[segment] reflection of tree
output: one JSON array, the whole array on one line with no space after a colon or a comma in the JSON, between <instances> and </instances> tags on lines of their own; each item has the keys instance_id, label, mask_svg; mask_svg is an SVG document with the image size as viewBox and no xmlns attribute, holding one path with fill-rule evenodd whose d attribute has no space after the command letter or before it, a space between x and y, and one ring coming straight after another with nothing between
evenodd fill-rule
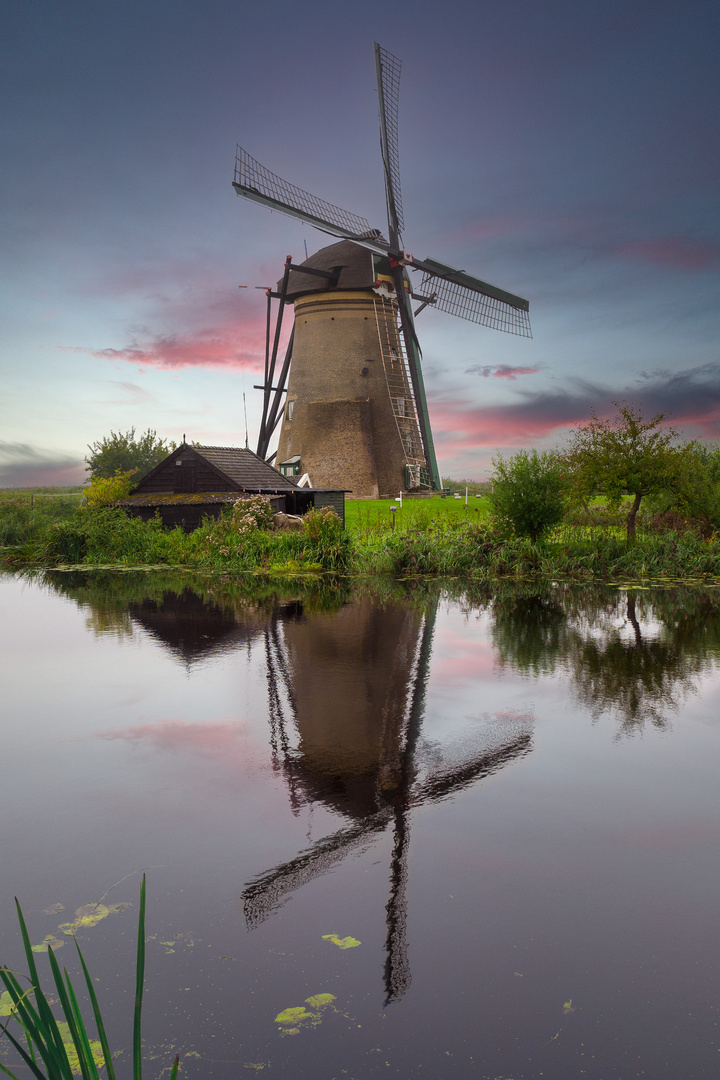
<instances>
[{"instance_id":1,"label":"reflection of tree","mask_svg":"<svg viewBox=\"0 0 720 1080\"><path fill-rule=\"evenodd\" d=\"M710 668L720 655L720 598L706 591L656 589L624 592L616 588L556 588L529 597L526 593L513 598L507 594L493 601L493 638L500 664L514 667L525 674L537 675L562 669L571 675L578 698L595 717L607 711L620 717L622 732L629 733L647 721L662 728L692 690L697 676Z\"/></svg>"},{"instance_id":2,"label":"reflection of tree","mask_svg":"<svg viewBox=\"0 0 720 1080\"><path fill-rule=\"evenodd\" d=\"M538 675L552 672L563 647L563 640L566 630L566 615L559 603L548 592L516 596L498 596L493 603L494 626L493 631L493 641L501 665L509 664L527 674Z\"/></svg>"}]
</instances>

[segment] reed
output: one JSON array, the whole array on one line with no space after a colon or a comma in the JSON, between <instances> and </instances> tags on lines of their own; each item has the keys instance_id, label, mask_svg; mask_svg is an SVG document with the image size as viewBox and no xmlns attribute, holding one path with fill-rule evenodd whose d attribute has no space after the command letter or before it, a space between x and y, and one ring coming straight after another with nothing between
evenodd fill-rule
<instances>
[{"instance_id":1,"label":"reed","mask_svg":"<svg viewBox=\"0 0 720 1080\"><path fill-rule=\"evenodd\" d=\"M17 914L29 973L29 988L24 990L15 972L5 966L0 969L0 977L13 1002L13 1010L0 1033L11 1042L25 1066L37 1080L73 1080L79 1073L84 1080L100 1080L99 1068L105 1067L108 1080L116 1080L113 1062L104 1022L95 990L79 944L75 941L102 1051L103 1064L98 1066L72 981L66 969L61 972L52 948L47 948L55 989L64 1020L58 1021L52 1013L48 999L43 990L22 911L16 897ZM142 996L144 983L146 882L143 874L140 895L136 968L136 987L133 1029L133 1080L142 1080L142 1043L141 1028ZM12 1019L19 1024L26 1045L26 1049L8 1028ZM180 1057L176 1055L170 1071L170 1080L176 1080ZM15 1080L21 1079L0 1062L0 1071ZM60 1024L66 1025L69 1031L70 1044L64 1036Z\"/></svg>"}]
</instances>

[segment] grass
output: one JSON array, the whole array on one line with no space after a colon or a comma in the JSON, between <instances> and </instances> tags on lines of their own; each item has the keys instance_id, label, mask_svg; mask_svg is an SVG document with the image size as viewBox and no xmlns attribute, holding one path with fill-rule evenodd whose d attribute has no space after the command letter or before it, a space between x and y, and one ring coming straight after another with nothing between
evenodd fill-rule
<instances>
[{"instance_id":1,"label":"grass","mask_svg":"<svg viewBox=\"0 0 720 1080\"><path fill-rule=\"evenodd\" d=\"M364 534L377 527L390 526L393 514L390 508L397 507L395 514L397 531L410 527L427 527L435 522L439 523L487 521L490 516L490 501L486 496L476 497L469 494L466 507L464 494L460 500L451 496L444 498L436 495L429 498L404 498L401 507L399 500L347 500L345 509L346 527L351 533Z\"/></svg>"},{"instance_id":2,"label":"grass","mask_svg":"<svg viewBox=\"0 0 720 1080\"><path fill-rule=\"evenodd\" d=\"M254 574L271 578L294 578L322 573L400 577L428 575L480 580L551 578L573 581L720 578L720 533L705 539L690 528L679 532L640 532L635 543L626 542L621 512L610 514L600 509L589 518L570 520L538 543L503 533L492 520L489 498L435 498L403 500L403 505L386 500L348 502L345 531L334 518L312 513L305 519L306 527L298 531L244 529L227 514L219 520L208 519L193 533L163 528L158 518L145 523L115 508L78 508L64 499L37 501L34 508L12 501L0 502L0 561L10 568L82 565L86 567L177 567L189 570Z\"/></svg>"},{"instance_id":3,"label":"grass","mask_svg":"<svg viewBox=\"0 0 720 1080\"><path fill-rule=\"evenodd\" d=\"M84 1080L100 1080L100 1068L105 1067L108 1080L116 1080L112 1054L109 1047L105 1026L94 986L79 945L75 942L98 1034L95 1047L89 1036L72 981L66 969L61 972L52 948L47 950L59 1005L65 1020L58 1021L53 1014L47 997L42 989L38 971L21 908L16 898L17 912L29 974L26 980L30 985L25 991L16 973L5 966L0 969L0 977L13 1003L13 1010L0 1034L9 1039L26 1067L37 1080L71 1080L79 1073ZM142 1080L142 1049L141 1018L144 981L146 880L143 874L140 895L136 965L136 987L133 1020L133 1080ZM9 1030L11 1020L19 1025L27 1050ZM176 1054L170 1073L170 1080L176 1080L180 1059ZM0 1063L0 1071L15 1080L21 1078Z\"/></svg>"}]
</instances>

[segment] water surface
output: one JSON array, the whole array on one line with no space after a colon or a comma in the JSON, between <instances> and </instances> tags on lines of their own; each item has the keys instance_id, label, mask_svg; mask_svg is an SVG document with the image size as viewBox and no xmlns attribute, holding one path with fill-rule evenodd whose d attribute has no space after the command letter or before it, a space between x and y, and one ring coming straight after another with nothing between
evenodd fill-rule
<instances>
[{"instance_id":1,"label":"water surface","mask_svg":"<svg viewBox=\"0 0 720 1080\"><path fill-rule=\"evenodd\" d=\"M475 1077L490 1080L716 1077L720 1050L717 918L720 825L717 766L720 737L720 595L710 590L548 586L462 592L440 586L266 586L260 594L228 579L97 573L0 579L2 690L0 960L23 968L12 897L20 896L34 944L51 934L67 943L57 957L75 971L72 938L63 933L78 907L100 899L121 908L77 933L111 1020L111 1044L123 1048L118 1073L128 1075L139 870L148 873L148 933L145 1037L149 1076L159 1075L178 1048L187 1077L235 1078L256 1072L296 1080Z\"/></svg>"}]
</instances>

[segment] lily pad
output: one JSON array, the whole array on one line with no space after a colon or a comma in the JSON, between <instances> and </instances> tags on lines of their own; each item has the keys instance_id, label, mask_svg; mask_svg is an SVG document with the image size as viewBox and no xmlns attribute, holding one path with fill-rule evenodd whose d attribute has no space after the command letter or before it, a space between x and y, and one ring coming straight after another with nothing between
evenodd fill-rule
<instances>
[{"instance_id":1,"label":"lily pad","mask_svg":"<svg viewBox=\"0 0 720 1080\"><path fill-rule=\"evenodd\" d=\"M57 1025L68 1059L71 1071L75 1075L81 1075L81 1068L77 1052L71 1036L69 1025L64 1022L58 1022ZM95 1065L99 1068L104 1065L104 1057L101 1044L98 1040L89 1039L89 1045Z\"/></svg>"},{"instance_id":2,"label":"lily pad","mask_svg":"<svg viewBox=\"0 0 720 1080\"><path fill-rule=\"evenodd\" d=\"M110 913L110 909L103 903L95 903L83 905L76 910L74 921L60 924L59 929L61 929L65 935L74 936L78 929L95 926L100 921L106 917Z\"/></svg>"},{"instance_id":3,"label":"lily pad","mask_svg":"<svg viewBox=\"0 0 720 1080\"><path fill-rule=\"evenodd\" d=\"M347 949L359 946L361 942L353 937L347 936L343 938L339 938L336 934L332 933L333 934L322 935L322 939L330 942L342 949Z\"/></svg>"},{"instance_id":4,"label":"lily pad","mask_svg":"<svg viewBox=\"0 0 720 1080\"><path fill-rule=\"evenodd\" d=\"M47 952L49 947L56 950L64 946L65 942L51 933L47 935L40 944L31 947L33 952L38 953L43 953Z\"/></svg>"},{"instance_id":5,"label":"lily pad","mask_svg":"<svg viewBox=\"0 0 720 1080\"><path fill-rule=\"evenodd\" d=\"M65 910L64 904L57 902L59 903L54 904L45 909L42 909L41 914L46 915L51 915L58 914Z\"/></svg>"},{"instance_id":6,"label":"lily pad","mask_svg":"<svg viewBox=\"0 0 720 1080\"><path fill-rule=\"evenodd\" d=\"M310 1012L303 1006L291 1007L282 1011L276 1016L275 1021L283 1025L294 1026L305 1020L311 1020L314 1014Z\"/></svg>"},{"instance_id":7,"label":"lily pad","mask_svg":"<svg viewBox=\"0 0 720 1080\"><path fill-rule=\"evenodd\" d=\"M317 994L307 998L306 1003L310 1005L315 1009L322 1008L336 1000L335 995L328 993Z\"/></svg>"},{"instance_id":8,"label":"lily pad","mask_svg":"<svg viewBox=\"0 0 720 1080\"><path fill-rule=\"evenodd\" d=\"M0 997L0 1017L13 1015L14 1010L14 1005L12 997L8 991L3 991Z\"/></svg>"}]
</instances>

